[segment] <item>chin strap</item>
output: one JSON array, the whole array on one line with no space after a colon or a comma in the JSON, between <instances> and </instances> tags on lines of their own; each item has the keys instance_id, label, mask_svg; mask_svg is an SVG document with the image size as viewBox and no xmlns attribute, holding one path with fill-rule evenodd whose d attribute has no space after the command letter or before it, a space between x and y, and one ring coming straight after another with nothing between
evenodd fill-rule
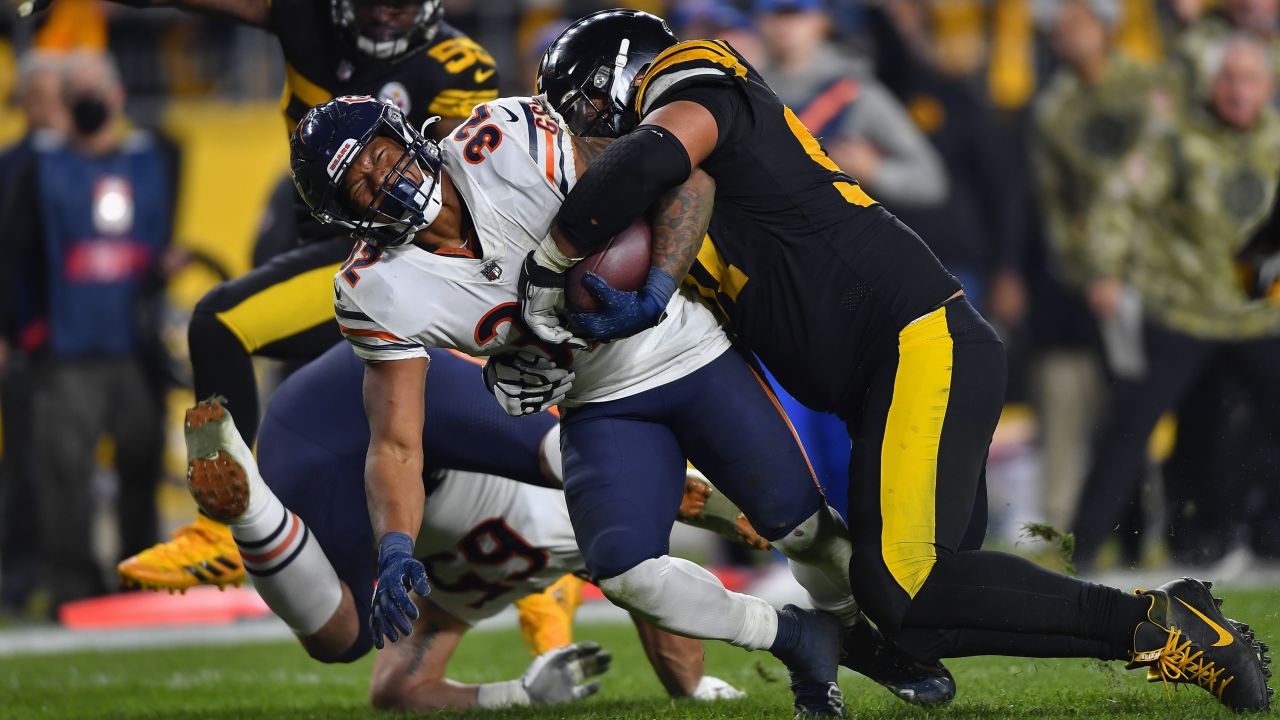
<instances>
[{"instance_id":1,"label":"chin strap","mask_svg":"<svg viewBox=\"0 0 1280 720\"><path fill-rule=\"evenodd\" d=\"M425 137L427 137L427 129L442 120L441 116L437 115L428 118L423 122L418 132Z\"/></svg>"}]
</instances>

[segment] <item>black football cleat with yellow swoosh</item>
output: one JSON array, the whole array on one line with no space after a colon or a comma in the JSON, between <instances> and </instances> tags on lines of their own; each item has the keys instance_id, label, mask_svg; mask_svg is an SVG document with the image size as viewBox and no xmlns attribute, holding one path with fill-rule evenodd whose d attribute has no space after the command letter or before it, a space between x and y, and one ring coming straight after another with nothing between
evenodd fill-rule
<instances>
[{"instance_id":1,"label":"black football cleat with yellow swoosh","mask_svg":"<svg viewBox=\"0 0 1280 720\"><path fill-rule=\"evenodd\" d=\"M1135 629L1133 654L1128 668L1148 667L1148 680L1154 682L1194 684L1213 694L1221 703L1236 711L1263 711L1269 708L1272 691L1268 686L1270 658L1265 653L1266 647L1257 640L1247 626L1226 618L1219 608L1221 600L1213 597L1208 584L1187 577L1167 583L1154 591L1138 590L1136 594L1152 599L1148 619Z\"/></svg>"}]
</instances>

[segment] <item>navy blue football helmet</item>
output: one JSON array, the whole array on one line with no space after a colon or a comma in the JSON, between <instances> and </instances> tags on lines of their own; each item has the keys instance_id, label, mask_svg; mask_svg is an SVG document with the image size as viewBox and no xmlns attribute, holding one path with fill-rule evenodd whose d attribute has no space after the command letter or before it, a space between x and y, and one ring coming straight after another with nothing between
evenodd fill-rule
<instances>
[{"instance_id":1,"label":"navy blue football helmet","mask_svg":"<svg viewBox=\"0 0 1280 720\"><path fill-rule=\"evenodd\" d=\"M635 128L639 117L633 107L636 90L634 80L660 53L679 42L663 19L642 11L627 9L612 9L595 12L580 19L571 25L548 47L541 61L537 83L537 93L544 95L576 135L618 137Z\"/></svg>"},{"instance_id":2,"label":"navy blue football helmet","mask_svg":"<svg viewBox=\"0 0 1280 720\"><path fill-rule=\"evenodd\" d=\"M442 206L442 188L440 182L442 162L439 144L408 125L399 109L368 96L344 96L314 107L303 117L291 138L291 169L295 185L316 219L323 223L351 228L353 237L382 248L396 247L407 242L436 218ZM366 146L379 135L393 139L404 151L365 207L355 207L343 185L343 178L352 163ZM406 172L415 164L422 180L417 181ZM424 123L423 130L439 118L433 118Z\"/></svg>"}]
</instances>

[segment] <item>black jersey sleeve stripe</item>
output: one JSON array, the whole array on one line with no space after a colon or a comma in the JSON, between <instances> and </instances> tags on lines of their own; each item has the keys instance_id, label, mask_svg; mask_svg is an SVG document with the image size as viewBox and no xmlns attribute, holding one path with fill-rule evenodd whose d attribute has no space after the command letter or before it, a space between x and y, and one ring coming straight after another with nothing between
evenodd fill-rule
<instances>
[{"instance_id":1,"label":"black jersey sleeve stripe","mask_svg":"<svg viewBox=\"0 0 1280 720\"><path fill-rule=\"evenodd\" d=\"M539 163L538 152L537 129L531 109L527 103L519 103L525 116L528 132L528 151L536 167Z\"/></svg>"},{"instance_id":2,"label":"black jersey sleeve stripe","mask_svg":"<svg viewBox=\"0 0 1280 720\"><path fill-rule=\"evenodd\" d=\"M335 308L335 313L340 317L347 319L369 322L373 322L371 318L365 314L354 311L346 310L339 308Z\"/></svg>"},{"instance_id":3,"label":"black jersey sleeve stripe","mask_svg":"<svg viewBox=\"0 0 1280 720\"><path fill-rule=\"evenodd\" d=\"M560 177L559 186L560 190L563 195L567 195L569 190L565 168L565 156L569 153L559 152L559 173ZM563 128L556 133L556 143L558 145L564 133Z\"/></svg>"}]
</instances>

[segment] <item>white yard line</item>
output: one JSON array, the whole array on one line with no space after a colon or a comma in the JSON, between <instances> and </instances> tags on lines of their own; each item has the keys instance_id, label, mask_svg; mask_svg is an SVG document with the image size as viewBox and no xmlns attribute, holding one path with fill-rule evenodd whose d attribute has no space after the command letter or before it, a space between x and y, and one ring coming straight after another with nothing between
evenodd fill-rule
<instances>
[{"instance_id":1,"label":"white yard line","mask_svg":"<svg viewBox=\"0 0 1280 720\"><path fill-rule=\"evenodd\" d=\"M194 646L214 646L261 642L282 642L294 639L292 631L277 617L266 619L241 621L229 624L107 629L99 630L73 630L53 625L43 625L0 631L0 658L36 655L50 655L84 651L101 651ZM625 612L605 602L593 602L579 607L576 622L580 624L613 623L624 622L628 619ZM517 628L515 609L509 608L496 616L480 623L474 631L482 632Z\"/></svg>"}]
</instances>

